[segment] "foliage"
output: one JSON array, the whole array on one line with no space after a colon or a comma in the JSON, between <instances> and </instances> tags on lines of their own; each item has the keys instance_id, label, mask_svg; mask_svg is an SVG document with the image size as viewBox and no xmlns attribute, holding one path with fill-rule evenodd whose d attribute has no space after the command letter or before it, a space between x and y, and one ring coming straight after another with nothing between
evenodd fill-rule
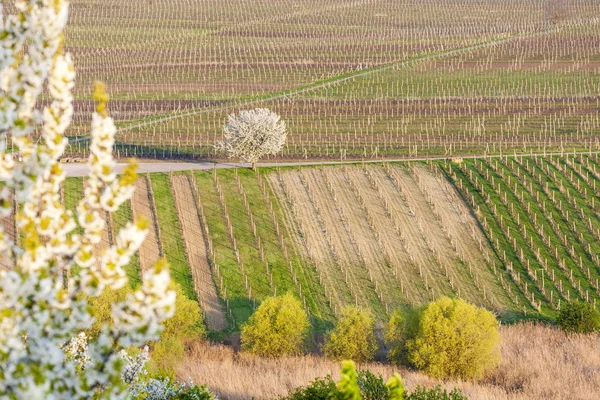
<instances>
[{"instance_id":1,"label":"foliage","mask_svg":"<svg viewBox=\"0 0 600 400\"><path fill-rule=\"evenodd\" d=\"M357 373L354 362L345 360L342 364L341 378L337 385L339 393L332 393L332 398L347 400L358 400L362 399L377 400L402 400L404 397L404 390L401 377L397 374L390 378L385 386L382 386L382 382L381 377L378 378L369 372ZM369 384L365 384L365 377L369 380ZM364 386L360 385L361 379Z\"/></svg>"},{"instance_id":2,"label":"foliage","mask_svg":"<svg viewBox=\"0 0 600 400\"><path fill-rule=\"evenodd\" d=\"M87 298L90 309L90 313L94 318L94 322L90 329L86 330L87 335L93 338L99 335L103 327L112 320L111 314L113 305L117 304L126 300L128 295L131 291L130 286L124 286L116 290L109 288L107 288L98 296Z\"/></svg>"},{"instance_id":3,"label":"foliage","mask_svg":"<svg viewBox=\"0 0 600 400\"><path fill-rule=\"evenodd\" d=\"M456 387L451 392L447 392L444 388L443 391L439 385L434 388L429 389L419 386L412 392L404 398L407 400L468 400L468 398L461 393Z\"/></svg>"},{"instance_id":4,"label":"foliage","mask_svg":"<svg viewBox=\"0 0 600 400\"><path fill-rule=\"evenodd\" d=\"M173 316L162 323L164 329L159 340L153 345L152 356L148 368L151 374L174 377L176 364L182 359L186 342L203 338L206 332L202 319L202 312L197 302L186 297L183 293L182 289L174 283L171 288L176 292L175 312Z\"/></svg>"},{"instance_id":5,"label":"foliage","mask_svg":"<svg viewBox=\"0 0 600 400\"><path fill-rule=\"evenodd\" d=\"M373 400L403 399L404 391L402 379L397 373L387 381L385 385L381 376L376 376L369 371L360 370L356 371L353 363L349 362L344 362L342 372L342 379L337 386L330 374L324 378L317 378L308 386L298 388L287 396L281 400L322 400L352 398L347 396L358 394L358 399Z\"/></svg>"},{"instance_id":6,"label":"foliage","mask_svg":"<svg viewBox=\"0 0 600 400\"><path fill-rule=\"evenodd\" d=\"M373 400L386 399L390 396L390 391L380 374L378 376L367 370L357 370L357 383L360 389L362 400Z\"/></svg>"},{"instance_id":7,"label":"foliage","mask_svg":"<svg viewBox=\"0 0 600 400\"><path fill-rule=\"evenodd\" d=\"M273 155L280 151L285 143L287 135L285 122L281 121L279 115L267 109L261 108L258 109L241 111L238 116L230 115L223 129L225 140L217 144L217 148L227 153L230 158L240 158L247 162L254 164L261 158L266 155Z\"/></svg>"},{"instance_id":8,"label":"foliage","mask_svg":"<svg viewBox=\"0 0 600 400\"><path fill-rule=\"evenodd\" d=\"M301 353L310 327L310 323L301 303L292 295L288 293L282 296L266 298L242 328L241 339L243 350L265 357L275 357L297 355Z\"/></svg>"},{"instance_id":9,"label":"foliage","mask_svg":"<svg viewBox=\"0 0 600 400\"><path fill-rule=\"evenodd\" d=\"M317 378L308 385L304 387L297 388L286 396L280 400L328 400L333 396L337 396L338 390L336 385L330 374L323 378Z\"/></svg>"},{"instance_id":10,"label":"foliage","mask_svg":"<svg viewBox=\"0 0 600 400\"><path fill-rule=\"evenodd\" d=\"M556 322L559 328L568 333L580 333L585 334L594 332L600 330L600 314L590 303L577 302L573 301L562 305L560 309Z\"/></svg>"},{"instance_id":11,"label":"foliage","mask_svg":"<svg viewBox=\"0 0 600 400\"><path fill-rule=\"evenodd\" d=\"M215 399L215 396L204 386L199 386L195 385L191 382L185 383L174 381L167 377L149 379L145 384L144 388L138 395L137 399L150 400L208 400Z\"/></svg>"},{"instance_id":12,"label":"foliage","mask_svg":"<svg viewBox=\"0 0 600 400\"><path fill-rule=\"evenodd\" d=\"M364 362L372 360L377 350L377 345L374 334L374 324L373 317L369 313L361 311L358 307L350 307L343 310L342 315L337 323L335 328L327 337L323 349L325 355L331 358L340 360L344 359L353 360L357 362Z\"/></svg>"},{"instance_id":13,"label":"foliage","mask_svg":"<svg viewBox=\"0 0 600 400\"><path fill-rule=\"evenodd\" d=\"M408 363L408 356L406 346L407 340L415 337L418 331L420 315L424 308L410 308L405 310L396 310L392 315L385 328L385 342L389 349L387 356L388 360L396 364L404 364Z\"/></svg>"},{"instance_id":14,"label":"foliage","mask_svg":"<svg viewBox=\"0 0 600 400\"><path fill-rule=\"evenodd\" d=\"M442 378L481 379L484 374L497 366L500 361L498 322L492 313L484 309L469 304L463 300L444 297L428 305L421 314L418 331L415 338L407 341L410 362L433 377Z\"/></svg>"},{"instance_id":15,"label":"foliage","mask_svg":"<svg viewBox=\"0 0 600 400\"><path fill-rule=\"evenodd\" d=\"M131 197L136 176L134 163L127 166L119 178L113 171L115 164L112 153L116 128L106 112L107 96L103 84L95 85L94 98L97 104L92 120L89 166L90 171L84 195L77 205L75 213L66 211L60 200L60 188L66 176L59 162L68 142L64 135L73 115L74 68L70 55L63 53L63 31L67 22L68 2L64 0L16 0L10 7L16 15L0 15L1 44L0 67L1 86L0 101L0 176L5 185L0 192L0 217L11 215L13 201L19 203L15 223L23 239L15 243L0 229L0 260L13 268L0 270L0 397L12 399L31 398L105 398L116 399L128 397L128 393L121 379L123 363L118 350L157 339L161 329L160 323L172 315L175 295L168 287L171 278L165 264L145 272L141 286L124 301L113 304L112 317L99 331L98 336L87 341L88 360L82 364L82 357L65 354L70 351L83 352L82 346L69 341L92 327L93 319L86 300L101 295L106 288L117 290L128 284L124 267L139 248L148 229L143 221L128 224L118 232L114 244L107 248L99 259L94 256L92 247L100 241L105 222L101 216L118 209L120 205ZM6 152L7 138L17 151L22 164L17 167L12 154ZM50 100L44 105L35 104L41 92ZM37 130L42 139L34 142L30 136Z\"/></svg>"}]
</instances>

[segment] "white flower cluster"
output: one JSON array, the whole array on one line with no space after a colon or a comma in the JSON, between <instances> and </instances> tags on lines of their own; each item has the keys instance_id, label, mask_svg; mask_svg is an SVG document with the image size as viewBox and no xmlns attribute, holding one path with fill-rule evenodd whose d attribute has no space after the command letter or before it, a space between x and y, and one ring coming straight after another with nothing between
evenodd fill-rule
<instances>
[{"instance_id":1,"label":"white flower cluster","mask_svg":"<svg viewBox=\"0 0 600 400\"><path fill-rule=\"evenodd\" d=\"M87 347L88 345L87 335L83 332L81 333L64 344L62 348L65 353L68 360L72 360L76 362L77 367L81 372L86 368L90 360Z\"/></svg>"},{"instance_id":2,"label":"white flower cluster","mask_svg":"<svg viewBox=\"0 0 600 400\"><path fill-rule=\"evenodd\" d=\"M286 141L287 135L285 122L280 120L280 116L275 113L263 108L241 111L239 115L230 115L227 123L224 127L224 141L217 144L216 147L222 151L226 152L229 157L241 159L254 164L263 156L275 154L281 150Z\"/></svg>"},{"instance_id":3,"label":"white flower cluster","mask_svg":"<svg viewBox=\"0 0 600 400\"><path fill-rule=\"evenodd\" d=\"M42 399L127 398L129 394L121 379L123 361L118 353L121 348L142 345L159 337L160 323L171 316L174 310L175 293L168 289L171 277L163 264L144 273L141 287L129 296L127 300L112 307L113 322L104 326L99 336L92 339L76 336L91 326L93 319L89 312L85 298L99 295L107 287L118 289L127 283L124 266L139 248L147 233L147 221L132 222L120 231L115 242L96 260L92 252L93 245L99 242L104 225L103 214L114 211L131 196L136 175L133 163L119 178L113 172L112 146L116 127L105 111L107 99L102 85L97 85L94 95L98 107L92 118L90 168L91 172L85 194L74 215L61 205L59 190L65 176L59 161L68 142L64 135L73 115L72 96L75 74L71 57L62 51L63 32L67 19L69 3L65 0L14 0L15 15L5 15L0 4L0 178L6 182L0 193L0 215L9 215L14 200L19 203L16 223L22 238L18 245L9 240L0 226L0 255L3 265L11 265L10 269L0 271L0 398ZM45 86L53 101L41 111L36 109L36 102ZM8 139L17 150L21 165L15 164L15 154L6 153ZM41 132L44 144L36 144L30 136L35 132ZM88 342L85 358L81 352L83 340ZM73 234L78 224L82 229L82 234ZM77 356L64 355L65 342L68 352ZM70 273L74 266L78 266L77 273Z\"/></svg>"}]
</instances>

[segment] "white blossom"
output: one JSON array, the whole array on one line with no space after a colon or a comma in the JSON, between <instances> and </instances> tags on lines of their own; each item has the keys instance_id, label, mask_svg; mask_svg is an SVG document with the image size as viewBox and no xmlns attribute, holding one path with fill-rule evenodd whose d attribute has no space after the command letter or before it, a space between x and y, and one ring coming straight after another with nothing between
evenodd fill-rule
<instances>
[{"instance_id":1,"label":"white blossom","mask_svg":"<svg viewBox=\"0 0 600 400\"><path fill-rule=\"evenodd\" d=\"M261 108L243 111L238 116L231 114L223 129L224 141L218 143L216 147L225 152L230 158L238 158L251 163L254 168L257 161L265 155L272 155L278 153L286 142L287 134L285 122L281 120L279 115L267 109Z\"/></svg>"},{"instance_id":2,"label":"white blossom","mask_svg":"<svg viewBox=\"0 0 600 400\"><path fill-rule=\"evenodd\" d=\"M92 252L93 245L99 242L105 223L102 217L106 212L113 212L132 195L135 178L135 164L130 165L119 178L113 170L114 121L104 112L107 99L102 85L96 85L94 96L98 106L92 118L89 166L91 171L85 193L74 214L65 210L61 203L59 189L66 176L59 162L68 142L64 136L73 116L72 95L75 73L71 56L62 52L63 32L67 21L68 5L67 0L14 0L15 15L5 15L0 4L0 176L5 182L5 189L0 190L0 215L10 215L13 200L20 203L15 221L22 238L19 245L12 243L0 228L0 258L12 268L0 270L0 398L27 399L44 399L125 398L131 396L121 379L123 361L119 352L123 347L140 346L159 337L160 323L173 314L175 293L167 289L171 278L164 264L144 273L142 285L123 302L113 306L113 321L103 327L98 337L89 338L79 333L90 328L93 322L85 298L99 295L107 287L116 289L128 284L124 267L139 248L147 232L147 221L132 222L119 233L115 244L111 246L96 260ZM51 98L50 104L42 110L36 110L36 103L45 86ZM13 154L6 153L7 140L11 140L21 164L16 165ZM42 144L36 144L30 136L35 131L42 133ZM78 225L82 234L73 234ZM71 273L74 266L78 267L77 273Z\"/></svg>"}]
</instances>

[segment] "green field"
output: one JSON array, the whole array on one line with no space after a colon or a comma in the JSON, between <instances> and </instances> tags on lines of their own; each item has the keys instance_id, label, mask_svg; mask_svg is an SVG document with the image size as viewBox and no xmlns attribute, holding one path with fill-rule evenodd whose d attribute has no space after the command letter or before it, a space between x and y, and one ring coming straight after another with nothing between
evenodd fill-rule
<instances>
[{"instance_id":1,"label":"green field","mask_svg":"<svg viewBox=\"0 0 600 400\"><path fill-rule=\"evenodd\" d=\"M213 249L204 255L213 272L212 278L228 319L228 329L238 330L261 301L269 296L290 292L301 299L318 333L328 329L345 306L356 304L371 311L382 324L395 309L422 304L443 295L459 297L492 310L506 323L525 318L552 319L563 302L577 299L595 304L600 297L600 216L596 185L600 185L600 159L595 153L559 156L517 156L439 161L339 166L263 169L258 173L244 169L225 169L192 173L204 217L199 219L204 237L192 239L210 242ZM165 255L171 266L172 276L190 298L196 299L188 255L179 219L169 174L150 174ZM65 202L68 208L82 190L81 179L69 178L65 184ZM115 232L132 216L128 203L110 218ZM135 257L126 269L133 285L139 281L139 261Z\"/></svg>"}]
</instances>

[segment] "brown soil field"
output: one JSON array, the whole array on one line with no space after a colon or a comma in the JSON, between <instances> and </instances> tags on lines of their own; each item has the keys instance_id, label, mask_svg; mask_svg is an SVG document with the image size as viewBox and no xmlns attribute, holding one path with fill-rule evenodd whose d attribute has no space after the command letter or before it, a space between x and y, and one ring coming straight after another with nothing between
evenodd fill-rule
<instances>
[{"instance_id":1,"label":"brown soil field","mask_svg":"<svg viewBox=\"0 0 600 400\"><path fill-rule=\"evenodd\" d=\"M395 372L400 372L409 393L418 385L429 387L439 385L450 390L456 386L471 400L596 400L600 389L600 354L598 350L598 336L566 335L554 328L541 325L520 324L501 327L501 346L502 364L480 382L462 381L437 381L416 371L381 363L366 364L359 367L382 375L385 380ZM340 364L317 356L276 359L264 359L244 353L236 353L232 348L204 343L196 343L191 346L178 368L178 378L184 380L191 379L205 384L222 399L238 400L255 399L276 399L297 387L307 385L315 378L330 374L337 380L339 376Z\"/></svg>"},{"instance_id":2,"label":"brown soil field","mask_svg":"<svg viewBox=\"0 0 600 400\"><path fill-rule=\"evenodd\" d=\"M302 254L314 263L318 271L334 312L339 312L345 306L354 302L348 286L345 283L344 275L338 264L328 241L323 221L302 183L298 174L294 171L285 171L278 177L275 173L267 176L276 196L283 207L286 217L286 223L292 230L292 235L297 241L297 246Z\"/></svg>"},{"instance_id":3,"label":"brown soil field","mask_svg":"<svg viewBox=\"0 0 600 400\"><path fill-rule=\"evenodd\" d=\"M150 195L148 191L148 182L146 176L140 176L135 185L135 189L132 201L132 212L134 220L139 217L145 218L149 223L149 227L148 234L139 251L140 265L142 271L146 271L154 265L162 253L159 242L157 232L157 223L153 206L150 200Z\"/></svg>"},{"instance_id":4,"label":"brown soil field","mask_svg":"<svg viewBox=\"0 0 600 400\"><path fill-rule=\"evenodd\" d=\"M179 218L183 234L183 239L186 249L186 255L194 280L195 287L200 305L204 313L208 329L218 331L226 328L226 317L216 291L209 262L206 243L202 228L195 196L194 197L188 176L184 175L174 175L171 180Z\"/></svg>"},{"instance_id":5,"label":"brown soil field","mask_svg":"<svg viewBox=\"0 0 600 400\"><path fill-rule=\"evenodd\" d=\"M373 286L369 279L368 271L350 235L344 219L349 217L342 215L337 204L338 200L333 197L329 191L321 173L317 168L306 168L298 172L303 178L309 191L309 195L316 206L322 219L326 236L333 249L337 261L346 275L353 294L357 301L357 305L369 308L374 305L370 300L377 299Z\"/></svg>"},{"instance_id":6,"label":"brown soil field","mask_svg":"<svg viewBox=\"0 0 600 400\"><path fill-rule=\"evenodd\" d=\"M348 176L343 169L324 169L323 171L335 194L338 206L347 219L346 224L346 229L356 248L372 282L377 285L377 292L385 303L388 312L396 308L404 302L401 287L394 278L393 272L377 239L377 233L372 230L364 207L366 203L361 204L361 200L351 188Z\"/></svg>"},{"instance_id":7,"label":"brown soil field","mask_svg":"<svg viewBox=\"0 0 600 400\"><path fill-rule=\"evenodd\" d=\"M387 212L385 199L379 191L379 187L373 188L368 178L367 173L355 167L346 169L346 176L353 181L366 207L366 212L372 220L373 227L380 243L381 250L390 267L390 279L394 274L404 298L411 304L419 304L423 301L422 293L426 292L423 281L418 276L418 269L412 261L406 249L402 244L402 240L394 226L394 221L391 214Z\"/></svg>"},{"instance_id":8,"label":"brown soil field","mask_svg":"<svg viewBox=\"0 0 600 400\"><path fill-rule=\"evenodd\" d=\"M402 240L399 244L404 246L412 261L420 272L417 276L413 275L412 279L421 280L425 283L425 287L433 289L421 294L424 301L428 301L432 299L433 295L437 296L442 295L453 295L454 293L450 285L441 272L418 227L415 212L411 210L394 182L382 167L376 166L369 166L368 169L381 189L381 193L388 205L391 213L394 224L393 227L397 229Z\"/></svg>"}]
</instances>

